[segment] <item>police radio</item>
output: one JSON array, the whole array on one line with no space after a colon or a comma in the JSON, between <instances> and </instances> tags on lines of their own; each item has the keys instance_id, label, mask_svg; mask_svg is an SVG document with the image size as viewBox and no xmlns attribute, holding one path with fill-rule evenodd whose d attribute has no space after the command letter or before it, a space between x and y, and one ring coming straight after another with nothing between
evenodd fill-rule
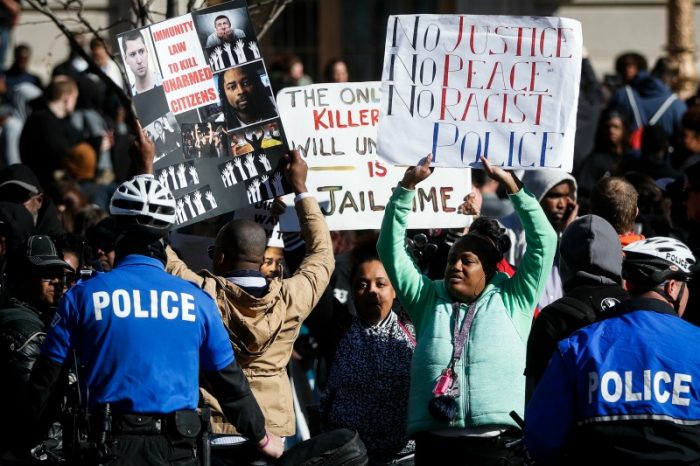
<instances>
[{"instance_id":1,"label":"police radio","mask_svg":"<svg viewBox=\"0 0 700 466\"><path fill-rule=\"evenodd\" d=\"M78 275L79 280L87 280L91 278L98 273L88 264L87 257L87 251L89 247L84 239L81 244L80 252L79 256Z\"/></svg>"}]
</instances>

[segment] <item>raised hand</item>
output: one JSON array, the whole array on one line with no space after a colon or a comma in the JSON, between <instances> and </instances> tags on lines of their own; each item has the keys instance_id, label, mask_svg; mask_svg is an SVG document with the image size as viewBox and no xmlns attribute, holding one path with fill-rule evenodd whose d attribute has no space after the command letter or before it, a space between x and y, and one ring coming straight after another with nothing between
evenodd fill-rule
<instances>
[{"instance_id":1,"label":"raised hand","mask_svg":"<svg viewBox=\"0 0 700 466\"><path fill-rule=\"evenodd\" d=\"M483 199L481 193L474 187L472 187L472 191L464 197L464 201L458 208L458 213L466 215L470 215L479 216L482 207Z\"/></svg>"},{"instance_id":2,"label":"raised hand","mask_svg":"<svg viewBox=\"0 0 700 466\"><path fill-rule=\"evenodd\" d=\"M188 171L193 181L193 184L199 184L199 177L196 169L194 166L190 166Z\"/></svg>"},{"instance_id":3,"label":"raised hand","mask_svg":"<svg viewBox=\"0 0 700 466\"><path fill-rule=\"evenodd\" d=\"M243 180L249 179L248 178L247 174L243 169L243 163L240 157L238 157L234 159L234 163L235 165L238 169L242 176Z\"/></svg>"},{"instance_id":4,"label":"raised hand","mask_svg":"<svg viewBox=\"0 0 700 466\"><path fill-rule=\"evenodd\" d=\"M414 166L407 169L401 182L401 184L404 188L413 190L417 184L429 177L432 172L430 166L433 157L432 154L428 154L419 165Z\"/></svg>"},{"instance_id":5,"label":"raised hand","mask_svg":"<svg viewBox=\"0 0 700 466\"><path fill-rule=\"evenodd\" d=\"M148 137L148 133L142 128L140 122L136 121L136 137L129 151L130 158L133 160L139 174L153 174L153 165L155 158L155 143Z\"/></svg>"},{"instance_id":6,"label":"raised hand","mask_svg":"<svg viewBox=\"0 0 700 466\"><path fill-rule=\"evenodd\" d=\"M247 189L247 195L249 203L250 204L252 204L257 201L255 201L254 191L255 189L251 184Z\"/></svg>"},{"instance_id":7,"label":"raised hand","mask_svg":"<svg viewBox=\"0 0 700 466\"><path fill-rule=\"evenodd\" d=\"M272 180L273 184L273 188L275 192L275 195L280 196L284 194L284 190L282 182L283 177L282 176L280 172L276 172L274 175Z\"/></svg>"},{"instance_id":8,"label":"raised hand","mask_svg":"<svg viewBox=\"0 0 700 466\"><path fill-rule=\"evenodd\" d=\"M254 162L254 156L252 153L247 155L245 161L245 165L248 170L250 174L250 177L257 176L258 172Z\"/></svg>"},{"instance_id":9,"label":"raised hand","mask_svg":"<svg viewBox=\"0 0 700 466\"><path fill-rule=\"evenodd\" d=\"M238 60L238 64L246 62L246 59L244 49L244 42L240 39L236 42L236 46L234 50L236 54Z\"/></svg>"},{"instance_id":10,"label":"raised hand","mask_svg":"<svg viewBox=\"0 0 700 466\"><path fill-rule=\"evenodd\" d=\"M185 171L186 169L184 164L179 164L177 170L177 175L180 183L180 187L186 187L187 185L187 181L185 175Z\"/></svg>"},{"instance_id":11,"label":"raised hand","mask_svg":"<svg viewBox=\"0 0 700 466\"><path fill-rule=\"evenodd\" d=\"M255 59L260 58L260 55L258 46L254 41L250 41L248 45L248 47L252 52L254 56Z\"/></svg>"},{"instance_id":12,"label":"raised hand","mask_svg":"<svg viewBox=\"0 0 700 466\"><path fill-rule=\"evenodd\" d=\"M255 198L256 202L261 200L260 189L260 184L261 186L260 180L256 178L251 183L255 190Z\"/></svg>"},{"instance_id":13,"label":"raised hand","mask_svg":"<svg viewBox=\"0 0 700 466\"><path fill-rule=\"evenodd\" d=\"M207 191L205 194L205 197L210 204L213 210L217 208L217 204L214 196L212 192L211 191Z\"/></svg>"},{"instance_id":14,"label":"raised hand","mask_svg":"<svg viewBox=\"0 0 700 466\"><path fill-rule=\"evenodd\" d=\"M184 207L184 203L183 199L179 199L177 202L177 211L179 216L181 220L181 223L187 221L187 217L185 213Z\"/></svg>"},{"instance_id":15,"label":"raised hand","mask_svg":"<svg viewBox=\"0 0 700 466\"><path fill-rule=\"evenodd\" d=\"M227 42L223 44L223 47L224 51L230 54L231 52L231 44Z\"/></svg>"},{"instance_id":16,"label":"raised hand","mask_svg":"<svg viewBox=\"0 0 700 466\"><path fill-rule=\"evenodd\" d=\"M195 207L196 207L199 214L200 215L205 214L206 210L202 202L202 196L201 192L197 191L195 191L193 195L193 200Z\"/></svg>"},{"instance_id":17,"label":"raised hand","mask_svg":"<svg viewBox=\"0 0 700 466\"><path fill-rule=\"evenodd\" d=\"M259 162L261 162L265 169L265 171L269 171L271 170L271 166L269 161L265 154L263 153L262 152L259 156Z\"/></svg>"},{"instance_id":18,"label":"raised hand","mask_svg":"<svg viewBox=\"0 0 700 466\"><path fill-rule=\"evenodd\" d=\"M491 165L489 161L482 156L481 159L484 169L489 177L505 185L509 193L517 193L522 185L519 179L511 172L505 170L501 167Z\"/></svg>"},{"instance_id":19,"label":"raised hand","mask_svg":"<svg viewBox=\"0 0 700 466\"><path fill-rule=\"evenodd\" d=\"M219 67L218 58L215 52L213 50L210 54L210 65L213 66L214 70L218 70L220 69ZM199 140L198 137L197 140Z\"/></svg>"},{"instance_id":20,"label":"raised hand","mask_svg":"<svg viewBox=\"0 0 700 466\"><path fill-rule=\"evenodd\" d=\"M298 150L294 150L286 154L285 158L288 162L284 169L284 175L287 181L297 195L308 191L308 190L305 184L308 172L308 167ZM279 191L280 196L283 191Z\"/></svg>"}]
</instances>

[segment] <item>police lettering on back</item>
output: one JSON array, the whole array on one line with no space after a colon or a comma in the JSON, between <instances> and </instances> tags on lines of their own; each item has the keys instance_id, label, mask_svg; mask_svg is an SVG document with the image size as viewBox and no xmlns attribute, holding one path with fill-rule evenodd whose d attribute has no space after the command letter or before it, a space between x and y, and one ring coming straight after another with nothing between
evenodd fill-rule
<instances>
[{"instance_id":1,"label":"police lettering on back","mask_svg":"<svg viewBox=\"0 0 700 466\"><path fill-rule=\"evenodd\" d=\"M161 317L171 321L179 317L182 321L195 322L196 318L192 312L195 308L194 297L186 293L178 293L171 291L164 291L150 290L147 298L148 302L142 302L141 292L137 290L116 289L110 294L105 291L93 292L92 297L95 317L98 321L102 320L104 310L110 308L114 315L119 318L147 318L156 319Z\"/></svg>"},{"instance_id":2,"label":"police lettering on back","mask_svg":"<svg viewBox=\"0 0 700 466\"><path fill-rule=\"evenodd\" d=\"M689 396L692 380L692 375L680 373L670 373L664 371L658 371L644 370L642 374L631 371L624 371L624 379L617 371L606 371L601 378L595 370L588 373L588 403L592 404L598 401L598 390L604 401L611 403L615 403L622 400L628 402L653 400L661 404L665 404L670 400L672 405L685 406L691 405Z\"/></svg>"}]
</instances>

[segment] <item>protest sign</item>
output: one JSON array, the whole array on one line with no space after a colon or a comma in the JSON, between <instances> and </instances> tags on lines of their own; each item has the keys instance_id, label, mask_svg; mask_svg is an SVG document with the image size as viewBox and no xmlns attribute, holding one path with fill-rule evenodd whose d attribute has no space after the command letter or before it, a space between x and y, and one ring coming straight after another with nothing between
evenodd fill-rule
<instances>
[{"instance_id":1,"label":"protest sign","mask_svg":"<svg viewBox=\"0 0 700 466\"><path fill-rule=\"evenodd\" d=\"M483 155L493 164L517 169L556 168L571 171L573 164L573 151L580 76L582 45L581 25L577 21L563 18L453 15L403 15L389 17L381 88L382 102L378 144L379 152L390 161L399 164L414 164L426 153L433 153L435 166L454 167L475 165Z\"/></svg>"},{"instance_id":2,"label":"protest sign","mask_svg":"<svg viewBox=\"0 0 700 466\"><path fill-rule=\"evenodd\" d=\"M282 89L278 94L277 101L290 146L300 151L310 168L306 187L319 199L331 230L379 229L384 213L384 209L393 189L402 178L407 167L395 167L379 158L376 145L380 103L379 82L332 83ZM439 168L417 188L416 211L409 214L409 228L459 227L467 225L468 218L455 212L470 189L470 170L463 168L459 169ZM298 230L297 215L286 213L281 219L282 231ZM420 155L412 150L413 155Z\"/></svg>"},{"instance_id":3,"label":"protest sign","mask_svg":"<svg viewBox=\"0 0 700 466\"><path fill-rule=\"evenodd\" d=\"M155 144L156 154L154 167L155 175L172 190L177 202L177 224L182 227L289 192L281 172L282 157L287 151L282 125L276 109L268 76L249 17L245 0L235 0L210 8L201 10L119 35L118 41L136 111L144 129Z\"/></svg>"}]
</instances>

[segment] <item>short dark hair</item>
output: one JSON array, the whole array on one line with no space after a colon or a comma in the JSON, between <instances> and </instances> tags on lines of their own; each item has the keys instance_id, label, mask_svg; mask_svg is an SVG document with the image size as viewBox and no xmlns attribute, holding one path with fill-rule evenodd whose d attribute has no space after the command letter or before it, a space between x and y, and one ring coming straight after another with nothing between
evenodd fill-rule
<instances>
[{"instance_id":1,"label":"short dark hair","mask_svg":"<svg viewBox=\"0 0 700 466\"><path fill-rule=\"evenodd\" d=\"M632 64L636 65L639 71L646 71L648 68L647 60L644 56L636 52L625 52L617 57L615 64L615 69L618 75L624 75L625 69L628 64Z\"/></svg>"},{"instance_id":2,"label":"short dark hair","mask_svg":"<svg viewBox=\"0 0 700 466\"><path fill-rule=\"evenodd\" d=\"M220 15L215 18L214 23L215 23L221 19L226 19L229 23L230 26L231 22L228 16L224 15Z\"/></svg>"},{"instance_id":3,"label":"short dark hair","mask_svg":"<svg viewBox=\"0 0 700 466\"><path fill-rule=\"evenodd\" d=\"M634 229L634 225L637 214L638 193L632 184L623 178L617 177L603 177L596 185L591 195L590 204L590 213L601 217L609 222L618 234L623 234L628 233Z\"/></svg>"},{"instance_id":4,"label":"short dark hair","mask_svg":"<svg viewBox=\"0 0 700 466\"><path fill-rule=\"evenodd\" d=\"M246 219L234 219L223 226L219 233L222 238L221 244L224 254L228 261L242 261L262 263L267 245L267 236L263 227L254 221Z\"/></svg>"},{"instance_id":5,"label":"short dark hair","mask_svg":"<svg viewBox=\"0 0 700 466\"><path fill-rule=\"evenodd\" d=\"M146 42L140 30L132 30L125 34L120 38L123 51L126 53L126 42L129 41L141 40L145 46Z\"/></svg>"}]
</instances>

